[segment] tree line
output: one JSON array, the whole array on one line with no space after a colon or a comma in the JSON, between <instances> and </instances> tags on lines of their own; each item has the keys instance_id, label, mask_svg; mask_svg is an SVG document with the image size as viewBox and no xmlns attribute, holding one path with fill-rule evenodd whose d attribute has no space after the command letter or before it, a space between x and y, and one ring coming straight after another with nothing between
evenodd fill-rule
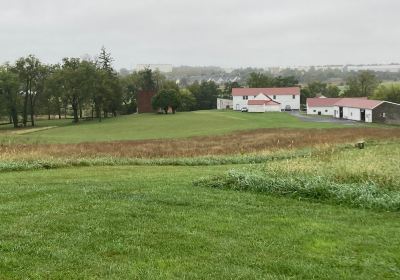
<instances>
[{"instance_id":1,"label":"tree line","mask_svg":"<svg viewBox=\"0 0 400 280\"><path fill-rule=\"evenodd\" d=\"M111 65L112 61L111 55L103 48L96 60L83 60L79 58L64 58L61 63L52 65L43 63L33 55L22 57L13 64L6 63L0 67L0 115L9 116L14 127L31 125L35 126L36 115L47 115L49 120L53 114L60 118L67 117L68 112L72 111L73 122L77 122L84 117L84 112L92 118L97 118L101 121L102 117L106 117L110 114L115 115L122 109L121 104L123 92L118 76Z\"/></svg>"},{"instance_id":2,"label":"tree line","mask_svg":"<svg viewBox=\"0 0 400 280\"><path fill-rule=\"evenodd\" d=\"M43 63L33 55L19 58L14 64L7 63L0 66L0 118L7 118L15 127L31 125L35 127L35 120L37 116L45 116L49 119L54 118L72 118L73 123L77 123L83 119L101 119L122 114L131 114L137 111L137 96L140 91L156 93L152 100L152 105L155 110L166 113L180 111L215 109L217 98L231 98L232 88L245 87L284 87L299 86L299 82L294 75L286 76L274 76L260 72L250 72L244 85L237 82L228 82L221 86L212 81L195 81L189 85L181 86L158 71L147 69L137 72L120 74L116 72L112 65L113 59L110 53L103 47L96 59L64 58L61 63L51 65ZM318 81L310 82L301 88L301 103L305 104L307 98L322 95L329 97L358 97L363 96L400 103L400 85L384 86L373 72L367 71L362 71L349 76L344 87L340 88L338 86Z\"/></svg>"},{"instance_id":3,"label":"tree line","mask_svg":"<svg viewBox=\"0 0 400 280\"><path fill-rule=\"evenodd\" d=\"M122 75L116 72L112 65L114 60L109 52L103 47L96 59L64 58L61 63L53 64L46 64L34 55L23 56L13 63L6 63L0 66L0 120L8 119L15 127L26 126L35 126L37 116L49 118L71 118L74 123L78 123L81 119L102 119L123 114L131 114L137 111L136 97L140 91L151 91L157 93L153 101L153 107L163 109L171 107L174 113L179 107L179 111L186 111L216 108L216 98L223 95L221 89L213 82L201 81L184 88L180 87L173 81L169 80L158 71L145 70Z\"/></svg>"}]
</instances>

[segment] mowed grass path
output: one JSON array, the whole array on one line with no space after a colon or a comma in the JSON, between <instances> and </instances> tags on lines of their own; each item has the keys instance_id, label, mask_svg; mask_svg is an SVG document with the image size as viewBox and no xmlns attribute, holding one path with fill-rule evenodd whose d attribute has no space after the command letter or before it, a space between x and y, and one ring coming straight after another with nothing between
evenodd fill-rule
<instances>
[{"instance_id":1,"label":"mowed grass path","mask_svg":"<svg viewBox=\"0 0 400 280\"><path fill-rule=\"evenodd\" d=\"M1 127L0 134L0 141L5 143L9 142L24 143L67 143L90 142L125 140L157 139L166 138L178 138L194 136L215 135L227 133L234 131L261 128L322 128L345 127L340 124L304 122L286 113L271 113L257 114L228 111L219 111L213 110L209 111L183 112L172 115L143 114L139 115L121 116L117 118L109 118L100 123L96 120L92 121L84 121L77 125L72 125L70 121L61 120L47 121L39 121L38 125L43 127L48 126L59 126L59 127L43 131L39 131L21 135L11 134L12 130L5 127Z\"/></svg>"},{"instance_id":2,"label":"mowed grass path","mask_svg":"<svg viewBox=\"0 0 400 280\"><path fill-rule=\"evenodd\" d=\"M268 196L260 194L194 187L191 181L201 176L219 174L232 166L213 167L105 167L5 173L0 175L0 279L97 279L332 279L394 279L400 277L400 218L398 213L376 212Z\"/></svg>"}]
</instances>

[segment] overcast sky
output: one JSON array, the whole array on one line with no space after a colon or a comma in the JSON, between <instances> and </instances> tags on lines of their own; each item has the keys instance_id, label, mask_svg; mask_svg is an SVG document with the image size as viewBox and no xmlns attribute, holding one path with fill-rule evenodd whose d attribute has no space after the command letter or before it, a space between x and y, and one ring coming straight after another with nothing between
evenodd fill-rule
<instances>
[{"instance_id":1,"label":"overcast sky","mask_svg":"<svg viewBox=\"0 0 400 280\"><path fill-rule=\"evenodd\" d=\"M400 9L400 0L229 0L21 0L0 0L0 62L13 61L18 57L33 53L45 62L56 63L64 57L78 57L85 54L96 55L103 44L115 58L115 68L134 68L137 63L167 63L175 65L215 65L224 67L310 65L358 63L379 63L400 62L400 24L398 16Z\"/></svg>"}]
</instances>

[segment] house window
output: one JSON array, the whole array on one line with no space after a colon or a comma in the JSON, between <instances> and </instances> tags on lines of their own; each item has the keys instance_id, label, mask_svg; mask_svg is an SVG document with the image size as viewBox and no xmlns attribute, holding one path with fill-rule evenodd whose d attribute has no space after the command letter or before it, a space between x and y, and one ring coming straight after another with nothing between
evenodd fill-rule
<instances>
[{"instance_id":1,"label":"house window","mask_svg":"<svg viewBox=\"0 0 400 280\"><path fill-rule=\"evenodd\" d=\"M276 95L273 95L273 99L276 99Z\"/></svg>"},{"instance_id":2,"label":"house window","mask_svg":"<svg viewBox=\"0 0 400 280\"><path fill-rule=\"evenodd\" d=\"M248 100L248 96L243 96L243 100Z\"/></svg>"},{"instance_id":3,"label":"house window","mask_svg":"<svg viewBox=\"0 0 400 280\"><path fill-rule=\"evenodd\" d=\"M317 110L313 110L314 114L316 111Z\"/></svg>"},{"instance_id":4,"label":"house window","mask_svg":"<svg viewBox=\"0 0 400 280\"><path fill-rule=\"evenodd\" d=\"M295 95L292 95L292 99L295 99Z\"/></svg>"},{"instance_id":5,"label":"house window","mask_svg":"<svg viewBox=\"0 0 400 280\"><path fill-rule=\"evenodd\" d=\"M386 118L386 113L384 111L382 114L383 119L384 118Z\"/></svg>"}]
</instances>

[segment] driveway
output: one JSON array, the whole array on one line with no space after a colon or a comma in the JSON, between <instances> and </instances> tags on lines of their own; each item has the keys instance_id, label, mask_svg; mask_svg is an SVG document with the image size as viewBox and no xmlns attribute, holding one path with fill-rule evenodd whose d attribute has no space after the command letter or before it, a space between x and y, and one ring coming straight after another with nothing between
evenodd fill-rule
<instances>
[{"instance_id":1,"label":"driveway","mask_svg":"<svg viewBox=\"0 0 400 280\"><path fill-rule=\"evenodd\" d=\"M359 123L351 120L339 119L333 117L325 116L309 115L303 114L298 111L292 111L288 113L294 116L303 121L308 122L330 123L337 123L349 125L356 125Z\"/></svg>"}]
</instances>

